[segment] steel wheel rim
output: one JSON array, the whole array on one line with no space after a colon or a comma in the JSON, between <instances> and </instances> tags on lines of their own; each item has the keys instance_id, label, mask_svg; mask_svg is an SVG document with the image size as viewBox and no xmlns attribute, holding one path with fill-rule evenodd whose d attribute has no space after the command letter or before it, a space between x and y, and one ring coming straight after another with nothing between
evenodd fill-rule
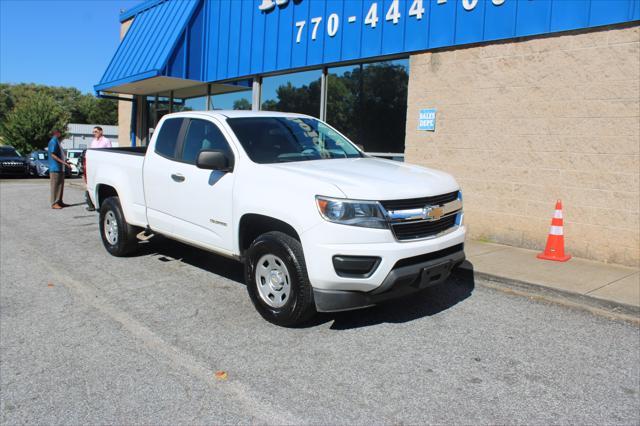
<instances>
[{"instance_id":1,"label":"steel wheel rim","mask_svg":"<svg viewBox=\"0 0 640 426\"><path fill-rule=\"evenodd\" d=\"M105 214L104 225L104 230L105 236L107 240L110 245L115 245L118 241L118 224L115 215L113 211L109 211Z\"/></svg>"},{"instance_id":2,"label":"steel wheel rim","mask_svg":"<svg viewBox=\"0 0 640 426\"><path fill-rule=\"evenodd\" d=\"M279 308L283 306L288 302L291 292L291 282L287 267L283 261L277 256L270 254L266 254L261 257L256 265L255 279L257 288L261 299L269 306L275 308Z\"/></svg>"}]
</instances>

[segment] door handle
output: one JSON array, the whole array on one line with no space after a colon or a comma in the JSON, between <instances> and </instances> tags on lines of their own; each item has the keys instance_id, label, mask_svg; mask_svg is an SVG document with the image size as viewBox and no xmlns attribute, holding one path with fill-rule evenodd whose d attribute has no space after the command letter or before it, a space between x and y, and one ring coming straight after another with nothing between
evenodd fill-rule
<instances>
[{"instance_id":1,"label":"door handle","mask_svg":"<svg viewBox=\"0 0 640 426\"><path fill-rule=\"evenodd\" d=\"M171 178L176 182L182 182L186 179L185 178L183 175L179 174L171 174Z\"/></svg>"}]
</instances>

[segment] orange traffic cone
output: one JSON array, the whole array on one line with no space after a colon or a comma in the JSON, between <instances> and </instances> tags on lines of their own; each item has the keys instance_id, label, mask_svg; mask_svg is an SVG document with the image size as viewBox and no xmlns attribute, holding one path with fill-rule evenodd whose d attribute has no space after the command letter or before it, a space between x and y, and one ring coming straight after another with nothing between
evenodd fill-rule
<instances>
[{"instance_id":1,"label":"orange traffic cone","mask_svg":"<svg viewBox=\"0 0 640 426\"><path fill-rule=\"evenodd\" d=\"M556 202L555 212L551 223L551 227L544 252L537 255L537 258L541 259L565 262L569 260L572 256L565 254L564 247L563 216L561 199Z\"/></svg>"}]
</instances>

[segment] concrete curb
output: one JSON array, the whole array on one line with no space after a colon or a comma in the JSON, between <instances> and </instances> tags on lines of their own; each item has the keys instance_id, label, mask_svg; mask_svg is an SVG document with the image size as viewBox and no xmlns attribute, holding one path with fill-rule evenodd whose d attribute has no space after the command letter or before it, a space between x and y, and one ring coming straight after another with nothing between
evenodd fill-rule
<instances>
[{"instance_id":1,"label":"concrete curb","mask_svg":"<svg viewBox=\"0 0 640 426\"><path fill-rule=\"evenodd\" d=\"M589 311L596 314L640 325L640 307L625 304L550 287L535 283L527 282L473 270L473 266L469 261L465 261L459 268L473 273L474 277L484 287L504 291L522 296L542 299L546 301Z\"/></svg>"}]
</instances>

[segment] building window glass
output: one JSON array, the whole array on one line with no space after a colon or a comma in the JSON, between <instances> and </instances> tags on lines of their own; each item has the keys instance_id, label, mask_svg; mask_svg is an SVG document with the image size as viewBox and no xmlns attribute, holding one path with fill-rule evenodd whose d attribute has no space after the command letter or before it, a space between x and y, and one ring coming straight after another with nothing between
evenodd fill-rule
<instances>
[{"instance_id":1,"label":"building window glass","mask_svg":"<svg viewBox=\"0 0 640 426\"><path fill-rule=\"evenodd\" d=\"M202 97L197 97L186 99L181 103L179 100L175 103L173 108L174 112L183 111L202 111L206 110L206 96L200 96Z\"/></svg>"},{"instance_id":2,"label":"building window glass","mask_svg":"<svg viewBox=\"0 0 640 426\"><path fill-rule=\"evenodd\" d=\"M369 152L403 153L405 135L409 65L408 60L405 59L334 68L328 69L327 86L327 106L326 121Z\"/></svg>"},{"instance_id":3,"label":"building window glass","mask_svg":"<svg viewBox=\"0 0 640 426\"><path fill-rule=\"evenodd\" d=\"M321 69L297 73L270 77L264 77L262 84L262 110L288 112L301 113L316 117L319 117L320 107L320 81L322 73Z\"/></svg>"},{"instance_id":4,"label":"building window glass","mask_svg":"<svg viewBox=\"0 0 640 426\"><path fill-rule=\"evenodd\" d=\"M211 98L212 109L217 110L252 110L252 89L249 88L244 90L227 93L217 94L212 95Z\"/></svg>"},{"instance_id":5,"label":"building window glass","mask_svg":"<svg viewBox=\"0 0 640 426\"><path fill-rule=\"evenodd\" d=\"M145 144L149 142L157 124L162 117L170 112L170 100L168 97L164 97L146 96L147 110L147 116L146 120L147 132ZM140 136L144 139L145 135Z\"/></svg>"}]
</instances>

